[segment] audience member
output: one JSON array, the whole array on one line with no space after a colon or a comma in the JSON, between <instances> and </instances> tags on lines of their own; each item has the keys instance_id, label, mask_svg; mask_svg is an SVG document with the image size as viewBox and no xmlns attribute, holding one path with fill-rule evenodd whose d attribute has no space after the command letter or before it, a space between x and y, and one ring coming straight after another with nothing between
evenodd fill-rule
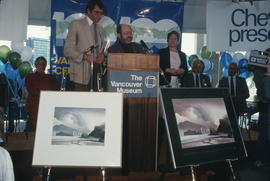
<instances>
[{"instance_id":1,"label":"audience member","mask_svg":"<svg viewBox=\"0 0 270 181\"><path fill-rule=\"evenodd\" d=\"M190 73L184 75L183 80L183 87L193 87L198 88L211 87L211 83L210 82L209 77L203 74L201 74L202 70L202 64L203 62L198 59L196 60L194 60L192 64L192 72L188 72Z\"/></svg>"},{"instance_id":2,"label":"audience member","mask_svg":"<svg viewBox=\"0 0 270 181\"><path fill-rule=\"evenodd\" d=\"M93 79L93 85L92 89L96 91L98 90L97 83L97 75L100 71L101 67L100 65L104 59L103 47L104 41L104 31L101 25L97 24L103 16L104 10L104 6L101 0L90 0L87 5L86 10L86 17L82 19L75 20L70 23L67 37L66 42L64 49L64 55L70 59L70 84L72 84L67 87L72 87L72 90L77 91L89 91L91 87L90 83L90 79ZM91 67L91 59L93 56L94 68L94 77L90 77ZM93 51L85 51L92 46ZM93 55L90 54L93 53Z\"/></svg>"},{"instance_id":3,"label":"audience member","mask_svg":"<svg viewBox=\"0 0 270 181\"><path fill-rule=\"evenodd\" d=\"M255 83L257 90L257 97L259 101L258 105L259 113L258 127L259 131L258 146L257 159L254 164L257 168L259 168L268 165L269 167L270 157L270 114L270 99L269 95L270 83L270 64L268 64L268 67L267 71L263 68L256 67L254 71L253 69L254 74L254 78L253 79ZM265 51L270 53L270 48Z\"/></svg>"},{"instance_id":4,"label":"audience member","mask_svg":"<svg viewBox=\"0 0 270 181\"><path fill-rule=\"evenodd\" d=\"M243 113L247 112L247 107L246 100L249 96L249 90L245 79L241 77L240 78L237 74L238 71L237 64L233 62L233 63L230 64L228 68L228 77L223 77L219 82L218 88L219 87L223 87L228 88L231 96L233 100L235 110L237 118L238 118L239 114L243 114Z\"/></svg>"},{"instance_id":5,"label":"audience member","mask_svg":"<svg viewBox=\"0 0 270 181\"><path fill-rule=\"evenodd\" d=\"M4 117L6 110L8 106L8 86L7 79L5 75L6 74L0 73L0 139L3 138L3 133Z\"/></svg>"},{"instance_id":6,"label":"audience member","mask_svg":"<svg viewBox=\"0 0 270 181\"><path fill-rule=\"evenodd\" d=\"M0 146L0 181L13 181L15 180L14 177L13 165L10 155L7 150L6 150Z\"/></svg>"},{"instance_id":7,"label":"audience member","mask_svg":"<svg viewBox=\"0 0 270 181\"><path fill-rule=\"evenodd\" d=\"M158 53L159 53L160 57L160 67L163 72L161 72L160 83L160 85L168 85L168 84L173 87L177 87L182 84L182 77L186 72L187 74L187 69L186 54L183 52L177 49L177 46L179 42L179 33L175 31L171 31L167 36L168 47L163 49L160 49Z\"/></svg>"},{"instance_id":8,"label":"audience member","mask_svg":"<svg viewBox=\"0 0 270 181\"><path fill-rule=\"evenodd\" d=\"M26 101L26 110L29 120L27 124L27 127L28 131L34 131L36 126L39 102L40 92L42 90L60 90L59 84L56 78L52 75L47 74L46 75L45 70L47 63L46 59L43 57L39 57L35 60L35 64L36 70L34 73L30 73L26 75L25 81L25 85L27 89L28 93L28 95Z\"/></svg>"},{"instance_id":9,"label":"audience member","mask_svg":"<svg viewBox=\"0 0 270 181\"><path fill-rule=\"evenodd\" d=\"M133 34L132 30L130 26L126 24L119 24L117 28L117 32L118 42L109 48L108 51L110 53L144 53L143 47L140 44L133 42Z\"/></svg>"}]
</instances>

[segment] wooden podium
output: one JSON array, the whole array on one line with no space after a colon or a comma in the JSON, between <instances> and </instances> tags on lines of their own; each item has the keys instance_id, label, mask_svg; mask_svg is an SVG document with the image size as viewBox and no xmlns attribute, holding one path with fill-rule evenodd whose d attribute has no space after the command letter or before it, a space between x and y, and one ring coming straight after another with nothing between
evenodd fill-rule
<instances>
[{"instance_id":1,"label":"wooden podium","mask_svg":"<svg viewBox=\"0 0 270 181\"><path fill-rule=\"evenodd\" d=\"M124 73L128 78L130 74L143 73L149 78L148 74L154 74L156 78L156 81L151 79L152 88L156 82L156 86L154 89L154 94L150 93L146 95L141 96L141 94L130 97L124 93L124 108L123 131L123 163L122 167L125 172L137 172L154 171L156 166L157 129L158 95L158 85L159 79L158 75L159 69L159 55L150 55L130 53L113 53L108 55L108 87L114 82L119 80L110 80L113 79L119 79L117 78L112 78L112 74L116 72ZM144 80L141 80L140 76L136 76L141 82L133 84L135 87L142 84ZM134 92L140 92L137 88ZM124 75L119 78L125 77ZM109 87L109 91L111 91Z\"/></svg>"}]
</instances>

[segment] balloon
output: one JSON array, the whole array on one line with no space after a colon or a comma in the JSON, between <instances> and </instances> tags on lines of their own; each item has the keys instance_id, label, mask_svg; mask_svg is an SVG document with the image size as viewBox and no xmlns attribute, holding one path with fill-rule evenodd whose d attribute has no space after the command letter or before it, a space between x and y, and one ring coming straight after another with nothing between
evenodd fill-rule
<instances>
[{"instance_id":1,"label":"balloon","mask_svg":"<svg viewBox=\"0 0 270 181\"><path fill-rule=\"evenodd\" d=\"M32 53L32 48L28 47L27 47L23 48L23 49L21 53L21 57L22 61L28 61L32 58L33 52Z\"/></svg>"},{"instance_id":2,"label":"balloon","mask_svg":"<svg viewBox=\"0 0 270 181\"><path fill-rule=\"evenodd\" d=\"M22 61L21 62L21 57L19 53L15 52L10 52L8 58L9 61L11 65L14 69L17 69L21 63Z\"/></svg>"},{"instance_id":3,"label":"balloon","mask_svg":"<svg viewBox=\"0 0 270 181\"><path fill-rule=\"evenodd\" d=\"M205 67L203 72L206 73L210 73L208 72L212 71L213 67L213 62L207 59L204 59L202 60L205 66Z\"/></svg>"},{"instance_id":4,"label":"balloon","mask_svg":"<svg viewBox=\"0 0 270 181\"><path fill-rule=\"evenodd\" d=\"M240 73L240 75L238 76L245 78L245 79L249 77L251 74L250 72L246 71L247 72Z\"/></svg>"},{"instance_id":5,"label":"balloon","mask_svg":"<svg viewBox=\"0 0 270 181\"><path fill-rule=\"evenodd\" d=\"M189 56L188 63L191 68L192 66L192 64L194 60L199 59L197 55L193 54L194 55Z\"/></svg>"},{"instance_id":6,"label":"balloon","mask_svg":"<svg viewBox=\"0 0 270 181\"><path fill-rule=\"evenodd\" d=\"M223 70L223 75L224 77L228 77L228 69L224 67Z\"/></svg>"},{"instance_id":7,"label":"balloon","mask_svg":"<svg viewBox=\"0 0 270 181\"><path fill-rule=\"evenodd\" d=\"M21 53L24 47L24 42L12 41L11 43L11 47L12 51L16 51L15 52Z\"/></svg>"},{"instance_id":8,"label":"balloon","mask_svg":"<svg viewBox=\"0 0 270 181\"><path fill-rule=\"evenodd\" d=\"M200 54L203 59L209 59L211 55L211 52L207 50L207 46L203 46L200 51Z\"/></svg>"},{"instance_id":9,"label":"balloon","mask_svg":"<svg viewBox=\"0 0 270 181\"><path fill-rule=\"evenodd\" d=\"M248 62L248 60L244 58L240 60L239 59L238 66L238 67L240 74L244 72L247 72Z\"/></svg>"},{"instance_id":10,"label":"balloon","mask_svg":"<svg viewBox=\"0 0 270 181\"><path fill-rule=\"evenodd\" d=\"M25 82L25 78L21 79L21 77L19 76L17 76L17 82L20 88L23 86L24 86Z\"/></svg>"},{"instance_id":11,"label":"balloon","mask_svg":"<svg viewBox=\"0 0 270 181\"><path fill-rule=\"evenodd\" d=\"M235 53L233 56L233 61L234 59L237 64L238 62L238 61L244 58L244 55L241 53Z\"/></svg>"},{"instance_id":12,"label":"balloon","mask_svg":"<svg viewBox=\"0 0 270 181\"><path fill-rule=\"evenodd\" d=\"M202 65L201 70L201 72L204 72L205 68L205 65L203 61L201 60L200 60Z\"/></svg>"},{"instance_id":13,"label":"balloon","mask_svg":"<svg viewBox=\"0 0 270 181\"><path fill-rule=\"evenodd\" d=\"M10 64L11 63L7 63L5 66L5 69L6 75L9 79L14 80L16 79L19 73L18 69L14 70Z\"/></svg>"},{"instance_id":14,"label":"balloon","mask_svg":"<svg viewBox=\"0 0 270 181\"><path fill-rule=\"evenodd\" d=\"M27 74L31 72L32 72L32 68L30 63L26 61L22 62L18 69L19 69L20 77L20 78L24 78L26 75Z\"/></svg>"},{"instance_id":15,"label":"balloon","mask_svg":"<svg viewBox=\"0 0 270 181\"><path fill-rule=\"evenodd\" d=\"M5 72L5 65L0 59L0 72L3 73Z\"/></svg>"},{"instance_id":16,"label":"balloon","mask_svg":"<svg viewBox=\"0 0 270 181\"><path fill-rule=\"evenodd\" d=\"M0 58L4 64L6 64L8 60L7 57L8 59L8 55L10 51L10 48L8 46L4 45L3 45L1 46L0 47Z\"/></svg>"},{"instance_id":17,"label":"balloon","mask_svg":"<svg viewBox=\"0 0 270 181\"><path fill-rule=\"evenodd\" d=\"M220 57L220 62L223 67L228 68L228 66L232 61L232 56L228 53L223 53Z\"/></svg>"}]
</instances>

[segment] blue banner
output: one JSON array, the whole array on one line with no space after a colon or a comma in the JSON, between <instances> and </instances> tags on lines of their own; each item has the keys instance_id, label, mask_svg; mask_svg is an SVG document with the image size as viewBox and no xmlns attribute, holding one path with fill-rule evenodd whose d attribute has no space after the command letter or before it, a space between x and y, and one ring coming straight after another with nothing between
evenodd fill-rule
<instances>
[{"instance_id":1,"label":"blue banner","mask_svg":"<svg viewBox=\"0 0 270 181\"><path fill-rule=\"evenodd\" d=\"M136 42L144 41L154 54L159 49L167 46L167 34L172 31L175 30L180 33L180 38L181 36L183 20L183 12L184 8L183 3L171 2L159 2L148 0L103 0L105 8L105 16L98 22L103 26L105 33L105 44L107 48L113 45L117 38L116 28L118 24L130 24L134 33L133 41ZM84 17L87 0L55 0L51 2L51 44L50 73L56 75L57 80L61 81L62 76L65 72L69 72L69 59L63 55L64 46L69 24L72 20ZM179 45L180 48L181 43Z\"/></svg>"}]
</instances>

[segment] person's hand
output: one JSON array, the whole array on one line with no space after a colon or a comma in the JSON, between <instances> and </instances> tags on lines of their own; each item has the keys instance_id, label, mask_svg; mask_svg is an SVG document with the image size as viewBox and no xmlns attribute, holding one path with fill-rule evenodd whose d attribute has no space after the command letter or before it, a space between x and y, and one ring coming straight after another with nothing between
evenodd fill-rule
<instances>
[{"instance_id":1,"label":"person's hand","mask_svg":"<svg viewBox=\"0 0 270 181\"><path fill-rule=\"evenodd\" d=\"M83 60L88 62L91 63L91 56L88 54L83 54Z\"/></svg>"},{"instance_id":2,"label":"person's hand","mask_svg":"<svg viewBox=\"0 0 270 181\"><path fill-rule=\"evenodd\" d=\"M174 68L168 68L164 71L172 74L176 74L177 72L178 71Z\"/></svg>"},{"instance_id":3,"label":"person's hand","mask_svg":"<svg viewBox=\"0 0 270 181\"><path fill-rule=\"evenodd\" d=\"M104 61L104 53L101 53L97 56L99 57L94 58L94 62L100 64Z\"/></svg>"},{"instance_id":4,"label":"person's hand","mask_svg":"<svg viewBox=\"0 0 270 181\"><path fill-rule=\"evenodd\" d=\"M183 74L185 72L183 68L180 68L176 70L176 74Z\"/></svg>"}]
</instances>

